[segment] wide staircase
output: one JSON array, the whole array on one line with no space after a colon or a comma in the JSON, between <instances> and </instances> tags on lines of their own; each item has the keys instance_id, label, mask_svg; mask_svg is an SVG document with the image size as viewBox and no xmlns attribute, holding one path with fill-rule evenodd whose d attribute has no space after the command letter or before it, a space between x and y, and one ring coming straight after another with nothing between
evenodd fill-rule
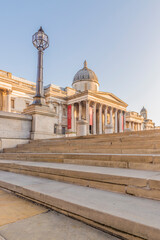
<instances>
[{"instance_id":1,"label":"wide staircase","mask_svg":"<svg viewBox=\"0 0 160 240\"><path fill-rule=\"evenodd\" d=\"M100 135L95 135L83 137L67 138L44 140L36 140L24 145L19 145L15 148L5 149L0 155L0 187L10 190L21 196L44 205L57 211L77 219L102 230L117 236L121 239L138 240L160 240L160 130L149 131L129 132L116 134Z\"/></svg>"}]
</instances>

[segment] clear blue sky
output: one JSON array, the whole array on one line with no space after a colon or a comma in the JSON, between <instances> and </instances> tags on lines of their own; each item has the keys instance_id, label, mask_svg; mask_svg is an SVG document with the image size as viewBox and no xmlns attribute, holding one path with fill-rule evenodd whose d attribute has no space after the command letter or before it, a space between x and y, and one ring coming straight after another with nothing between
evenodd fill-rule
<instances>
[{"instance_id":1,"label":"clear blue sky","mask_svg":"<svg viewBox=\"0 0 160 240\"><path fill-rule=\"evenodd\" d=\"M74 75L82 66L85 59L88 61L88 67L95 71L98 77L100 85L100 90L113 93L130 105L127 109L139 112L144 105L148 111L148 116L160 126L160 0L55 0L38 1L36 0L29 1L15 0L0 0L1 11L0 18L1 35L0 42L0 69L11 72L13 75L25 78L32 81L36 81L37 61L37 50L33 47L31 37L38 29L42 25L50 40L50 45L44 54L44 85L51 83L64 87L71 86Z\"/></svg>"}]
</instances>

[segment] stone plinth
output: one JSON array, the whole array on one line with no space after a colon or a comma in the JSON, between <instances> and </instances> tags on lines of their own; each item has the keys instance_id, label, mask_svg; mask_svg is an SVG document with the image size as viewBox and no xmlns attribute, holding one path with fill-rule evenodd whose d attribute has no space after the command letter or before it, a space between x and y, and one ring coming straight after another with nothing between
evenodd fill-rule
<instances>
[{"instance_id":1,"label":"stone plinth","mask_svg":"<svg viewBox=\"0 0 160 240\"><path fill-rule=\"evenodd\" d=\"M79 120L77 123L77 136L83 136L87 135L87 121L85 120Z\"/></svg>"},{"instance_id":2,"label":"stone plinth","mask_svg":"<svg viewBox=\"0 0 160 240\"><path fill-rule=\"evenodd\" d=\"M33 119L32 122L32 126L31 139L35 140L36 139L46 139L53 138L54 136L54 132L55 114L47 105L37 105L31 104L33 105L28 106L24 111L25 114L29 114L32 115Z\"/></svg>"},{"instance_id":3,"label":"stone plinth","mask_svg":"<svg viewBox=\"0 0 160 240\"><path fill-rule=\"evenodd\" d=\"M113 133L113 125L111 124L107 124L105 127L105 134L108 134Z\"/></svg>"}]
</instances>

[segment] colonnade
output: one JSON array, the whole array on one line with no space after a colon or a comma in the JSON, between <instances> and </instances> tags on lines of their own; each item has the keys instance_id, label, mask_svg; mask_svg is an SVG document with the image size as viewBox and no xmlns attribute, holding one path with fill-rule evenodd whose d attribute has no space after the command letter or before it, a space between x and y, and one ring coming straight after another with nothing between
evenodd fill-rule
<instances>
[{"instance_id":1,"label":"colonnade","mask_svg":"<svg viewBox=\"0 0 160 240\"><path fill-rule=\"evenodd\" d=\"M142 128L142 126L143 128L142 123L135 122L131 121L129 121L128 124L128 128L132 130L133 131L137 131L144 130Z\"/></svg>"},{"instance_id":2,"label":"colonnade","mask_svg":"<svg viewBox=\"0 0 160 240\"><path fill-rule=\"evenodd\" d=\"M71 116L72 120L71 124L72 132L76 132L76 121L81 120L86 120L87 128L87 134L100 134L105 133L105 129L107 125L109 125L113 127L113 132L117 133L118 132L123 132L126 127L126 115L125 111L119 110L121 109L114 108L110 106L96 102L85 100L87 101L83 101L76 103L72 104L72 109ZM92 118L92 125L90 125L90 118ZM90 107L91 109L92 107L91 112L90 111ZM92 116L90 115L92 112Z\"/></svg>"}]
</instances>

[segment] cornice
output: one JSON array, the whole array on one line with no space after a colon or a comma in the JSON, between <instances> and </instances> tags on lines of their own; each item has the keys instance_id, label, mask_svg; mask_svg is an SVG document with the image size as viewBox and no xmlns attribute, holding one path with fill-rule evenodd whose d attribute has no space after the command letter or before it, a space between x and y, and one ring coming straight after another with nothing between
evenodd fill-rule
<instances>
[{"instance_id":1,"label":"cornice","mask_svg":"<svg viewBox=\"0 0 160 240\"><path fill-rule=\"evenodd\" d=\"M72 95L73 96L69 96L65 99L68 101L74 99L76 99L78 97L87 96L89 98L91 96L95 97L97 100L97 101L100 100L104 100L102 101L107 102L118 105L118 106L127 107L128 105L122 102L122 103L117 102L113 100L105 98L106 97L99 96L99 95L88 90L86 90L86 91Z\"/></svg>"}]
</instances>

